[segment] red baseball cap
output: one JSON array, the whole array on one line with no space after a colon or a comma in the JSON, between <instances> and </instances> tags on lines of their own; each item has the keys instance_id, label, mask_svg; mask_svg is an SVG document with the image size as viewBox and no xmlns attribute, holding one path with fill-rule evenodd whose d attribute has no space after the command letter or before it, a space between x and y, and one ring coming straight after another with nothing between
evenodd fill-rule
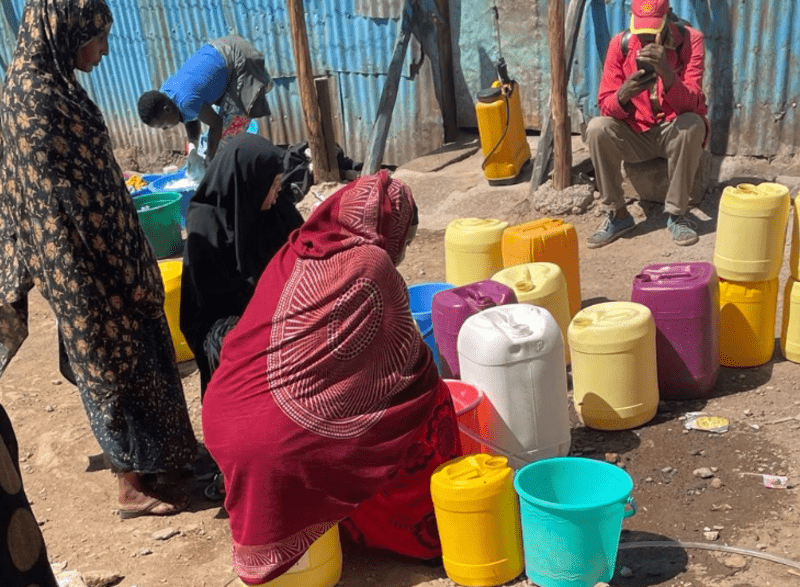
<instances>
[{"instance_id":1,"label":"red baseball cap","mask_svg":"<svg viewBox=\"0 0 800 587\"><path fill-rule=\"evenodd\" d=\"M669 4L669 0L632 0L631 7L631 18L630 31L634 34L658 34L663 28L666 22L668 14L670 10Z\"/></svg>"}]
</instances>

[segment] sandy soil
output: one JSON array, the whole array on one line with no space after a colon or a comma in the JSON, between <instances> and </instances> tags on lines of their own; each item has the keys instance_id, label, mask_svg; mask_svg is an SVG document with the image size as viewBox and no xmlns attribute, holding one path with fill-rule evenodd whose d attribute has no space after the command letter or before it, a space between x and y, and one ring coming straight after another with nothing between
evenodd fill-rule
<instances>
[{"instance_id":1,"label":"sandy soil","mask_svg":"<svg viewBox=\"0 0 800 587\"><path fill-rule=\"evenodd\" d=\"M800 503L794 485L800 477L800 420L777 421L800 413L799 366L783 359L777 346L771 362L752 369L723 369L712 395L704 401L662 403L654 420L638 429L614 433L594 431L580 425L573 414L572 453L616 462L632 475L639 512L625 521L622 542L656 539L725 545L800 561ZM116 481L99 463L99 448L91 433L76 390L58 373L55 322L45 302L35 292L31 301L30 336L0 382L0 400L12 418L20 443L25 486L52 558L58 569L77 570L86 578L119 575L115 583L124 587L222 587L233 584L228 527L224 509L202 497L203 482L196 483L191 509L170 519L146 518L122 521L115 515ZM394 174L412 187L421 209L421 229L400 269L408 283L444 280L444 229L448 221L459 216L494 217L518 223L542 216L530 207L527 184L490 188L480 172L481 158L472 139L447 152L400 167ZM633 233L604 249L588 250L582 243L599 222L591 207L587 214L561 217L575 226L579 234L583 306L601 301L629 299L633 277L646 265L659 262L712 260L720 189L714 189L695 211L702 235L699 244L683 249L674 246L664 229L659 206L632 204L639 226ZM800 575L796 569L747 554L742 556L690 548L621 550L613 585L626 586L788 587L800 584ZM343 587L428 587L452 585L441 566L429 566L344 543ZM731 419L730 431L720 435L684 430L682 415L701 410ZM192 361L181 365L186 396L197 436L202 441L198 375ZM771 179L792 172L763 162L739 161L728 165L728 181L736 175ZM790 489L766 489L757 474L768 473L789 476ZM306 212L334 186L316 186L299 207ZM692 473L700 467L714 468L713 478L701 479ZM719 532L718 540L708 541L705 529ZM164 541L157 536L169 529L176 533ZM531 585L523 576L508 585ZM784 267L780 284L785 283L789 267ZM586 152L576 143L576 159ZM160 166L170 157L154 157Z\"/></svg>"}]
</instances>

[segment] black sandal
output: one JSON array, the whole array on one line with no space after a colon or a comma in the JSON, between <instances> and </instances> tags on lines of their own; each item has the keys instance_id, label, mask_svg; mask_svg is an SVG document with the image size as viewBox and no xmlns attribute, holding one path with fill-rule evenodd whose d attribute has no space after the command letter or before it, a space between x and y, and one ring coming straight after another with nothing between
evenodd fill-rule
<instances>
[{"instance_id":1,"label":"black sandal","mask_svg":"<svg viewBox=\"0 0 800 587\"><path fill-rule=\"evenodd\" d=\"M222 473L217 473L213 478L212 482L204 488L204 494L206 498L212 501L222 501L225 497L224 478Z\"/></svg>"}]
</instances>

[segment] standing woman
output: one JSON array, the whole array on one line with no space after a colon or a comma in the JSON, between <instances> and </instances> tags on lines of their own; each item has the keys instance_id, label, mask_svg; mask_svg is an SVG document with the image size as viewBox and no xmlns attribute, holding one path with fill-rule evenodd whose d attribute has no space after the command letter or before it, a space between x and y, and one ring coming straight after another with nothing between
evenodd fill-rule
<instances>
[{"instance_id":1,"label":"standing woman","mask_svg":"<svg viewBox=\"0 0 800 587\"><path fill-rule=\"evenodd\" d=\"M210 165L191 200L187 212L187 241L185 245L181 289L180 327L195 357L201 376L201 396L205 390L218 361L223 338L242 314L267 263L287 240L291 232L303 223L303 218L296 208L290 193L280 192L285 152L263 137L243 132L226 142Z\"/></svg>"},{"instance_id":2,"label":"standing woman","mask_svg":"<svg viewBox=\"0 0 800 587\"><path fill-rule=\"evenodd\" d=\"M119 513L122 517L174 514L186 506L188 497L170 486L197 452L163 306L165 293L153 251L145 237L113 152L103 116L76 78L75 69L89 73L108 52L108 37L113 18L104 0L29 0L25 7L13 59L6 76L0 110L0 280L0 375L27 336L28 292L36 285L57 317L59 335L93 431L119 479Z\"/></svg>"}]
</instances>

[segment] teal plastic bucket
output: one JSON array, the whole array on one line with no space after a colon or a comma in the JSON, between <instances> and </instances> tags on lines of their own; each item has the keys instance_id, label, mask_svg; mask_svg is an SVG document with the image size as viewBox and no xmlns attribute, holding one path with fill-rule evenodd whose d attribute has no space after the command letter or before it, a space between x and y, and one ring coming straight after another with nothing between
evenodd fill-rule
<instances>
[{"instance_id":1,"label":"teal plastic bucket","mask_svg":"<svg viewBox=\"0 0 800 587\"><path fill-rule=\"evenodd\" d=\"M541 587L592 587L599 582L607 582L613 577L623 519L635 514L636 506L632 496L633 482L629 474L617 466L601 461L576 457L558 457L531 463L518 471L514 480L514 487L520 499L520 510L526 573L530 580Z\"/></svg>"},{"instance_id":2,"label":"teal plastic bucket","mask_svg":"<svg viewBox=\"0 0 800 587\"><path fill-rule=\"evenodd\" d=\"M432 301L435 294L441 291L453 288L452 284L441 282L431 282L412 285L408 287L409 303L412 315L420 331L427 346L431 349L437 369L441 372L439 355L436 346L433 333L432 318Z\"/></svg>"},{"instance_id":3,"label":"teal plastic bucket","mask_svg":"<svg viewBox=\"0 0 800 587\"><path fill-rule=\"evenodd\" d=\"M144 231L153 248L157 258L169 257L181 250L182 240L180 224L181 216L180 208L181 204L181 194L176 192L154 192L133 198L133 200Z\"/></svg>"}]
</instances>

